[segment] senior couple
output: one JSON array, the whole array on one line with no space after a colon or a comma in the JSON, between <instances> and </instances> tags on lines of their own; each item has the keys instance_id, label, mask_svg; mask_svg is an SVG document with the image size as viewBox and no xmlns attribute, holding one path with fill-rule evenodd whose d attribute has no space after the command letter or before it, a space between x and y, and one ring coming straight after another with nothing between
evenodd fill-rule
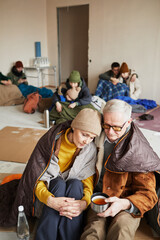
<instances>
[{"instance_id":1,"label":"senior couple","mask_svg":"<svg viewBox=\"0 0 160 240\"><path fill-rule=\"evenodd\" d=\"M57 125L49 130L40 140L34 150L30 158L23 175L18 185L17 193L8 216L3 219L1 215L0 225L7 226L7 222L11 225L15 224L17 215L17 206L23 203L27 217L30 215L35 216L40 215L36 236L36 240L78 240L91 239L126 240L133 239L136 231L144 214L153 208L157 203L156 184L155 171L160 170L160 160L136 125L132 122L131 115L131 106L123 100L109 100L103 110L103 122L98 111L90 109L85 109L81 110L72 122L67 122ZM102 213L97 214L89 206L92 193L96 191L106 193L108 196L107 202L111 203L108 209ZM87 208L87 215L84 227L84 214ZM101 132L101 124L103 129Z\"/></svg>"}]
</instances>

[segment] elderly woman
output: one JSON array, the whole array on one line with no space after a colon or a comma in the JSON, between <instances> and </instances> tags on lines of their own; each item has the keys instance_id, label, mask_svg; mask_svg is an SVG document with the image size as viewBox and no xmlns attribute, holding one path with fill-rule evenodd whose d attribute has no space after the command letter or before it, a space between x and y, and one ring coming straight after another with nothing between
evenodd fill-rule
<instances>
[{"instance_id":1,"label":"elderly woman","mask_svg":"<svg viewBox=\"0 0 160 240\"><path fill-rule=\"evenodd\" d=\"M0 188L0 226L11 226L16 224L17 220L17 210L19 205L23 205L27 216L36 216L40 215L40 220L36 235L37 240L45 239L50 240L62 239L65 240L79 239L82 229L83 212L90 203L90 199L93 191L93 186L95 170L96 154L96 147L93 141L94 137L98 136L101 131L101 116L98 111L90 109L82 109L72 122L67 122L53 127L40 139L33 152L29 160L21 179L18 183L17 189L13 190L13 182L9 184L8 192L3 190L7 188L7 184L2 185ZM43 206L42 214L40 213Z\"/></svg>"},{"instance_id":2,"label":"elderly woman","mask_svg":"<svg viewBox=\"0 0 160 240\"><path fill-rule=\"evenodd\" d=\"M38 180L35 190L35 194L37 199L45 204L40 220L39 226L38 226L36 238L37 240L46 239L46 235L48 240L52 239L73 239L78 240L80 236L83 224L83 212L90 203L90 198L93 191L93 176L95 172L96 150L95 144L93 142L94 137L100 134L101 130L101 121L99 113L97 111L90 109L82 109L70 125L72 126L66 129L62 128L60 133L54 137L58 140L54 148L48 168Z\"/></svg>"}]
</instances>

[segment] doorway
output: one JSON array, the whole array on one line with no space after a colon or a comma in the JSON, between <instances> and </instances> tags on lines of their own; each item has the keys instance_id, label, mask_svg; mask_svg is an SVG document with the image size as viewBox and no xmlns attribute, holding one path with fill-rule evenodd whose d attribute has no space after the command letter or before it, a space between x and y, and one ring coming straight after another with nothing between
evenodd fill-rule
<instances>
[{"instance_id":1,"label":"doorway","mask_svg":"<svg viewBox=\"0 0 160 240\"><path fill-rule=\"evenodd\" d=\"M88 40L89 18L89 5L82 5L80 6L73 6L67 7L57 8L58 40L58 54L59 84L66 81L69 76L71 71L75 70L79 71L84 80L88 83Z\"/></svg>"}]
</instances>

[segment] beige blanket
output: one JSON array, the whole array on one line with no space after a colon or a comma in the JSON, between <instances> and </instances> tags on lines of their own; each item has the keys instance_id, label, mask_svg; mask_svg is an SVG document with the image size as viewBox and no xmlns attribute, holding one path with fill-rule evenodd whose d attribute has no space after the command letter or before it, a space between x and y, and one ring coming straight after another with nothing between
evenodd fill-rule
<instances>
[{"instance_id":1,"label":"beige blanket","mask_svg":"<svg viewBox=\"0 0 160 240\"><path fill-rule=\"evenodd\" d=\"M0 106L7 106L21 104L24 102L24 98L21 92L17 86L15 85L0 85Z\"/></svg>"}]
</instances>

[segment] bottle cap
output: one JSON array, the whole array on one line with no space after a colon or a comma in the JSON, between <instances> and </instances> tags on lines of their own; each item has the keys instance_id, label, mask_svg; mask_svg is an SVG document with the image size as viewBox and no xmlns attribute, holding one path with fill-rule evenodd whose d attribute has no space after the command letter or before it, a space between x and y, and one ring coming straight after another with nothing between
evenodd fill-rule
<instances>
[{"instance_id":1,"label":"bottle cap","mask_svg":"<svg viewBox=\"0 0 160 240\"><path fill-rule=\"evenodd\" d=\"M18 211L22 212L23 210L24 212L24 208L21 204L18 208Z\"/></svg>"}]
</instances>

